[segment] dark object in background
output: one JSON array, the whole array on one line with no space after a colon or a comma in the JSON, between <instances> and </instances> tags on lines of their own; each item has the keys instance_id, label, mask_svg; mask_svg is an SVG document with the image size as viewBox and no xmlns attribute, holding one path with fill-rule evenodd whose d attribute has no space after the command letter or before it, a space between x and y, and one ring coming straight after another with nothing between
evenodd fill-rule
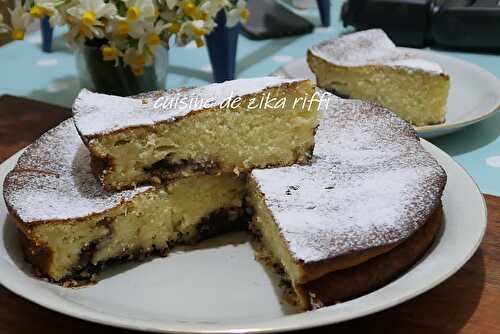
<instances>
[{"instance_id":1,"label":"dark object in background","mask_svg":"<svg viewBox=\"0 0 500 334\"><path fill-rule=\"evenodd\" d=\"M493 49L500 49L500 0L473 0L451 1L437 1L437 3L443 3L432 15L432 24L430 28L430 37L436 44L449 47Z\"/></svg>"},{"instance_id":2,"label":"dark object in background","mask_svg":"<svg viewBox=\"0 0 500 334\"><path fill-rule=\"evenodd\" d=\"M314 25L302 17L297 15L279 3L274 0L247 0L247 7L251 13L248 21L243 26L242 33L250 39L258 40L270 38L275 38L298 35L309 33L313 31Z\"/></svg>"},{"instance_id":3,"label":"dark object in background","mask_svg":"<svg viewBox=\"0 0 500 334\"><path fill-rule=\"evenodd\" d=\"M233 27L226 27L226 16L224 11L220 11L217 15L215 21L217 25L213 31L205 37L208 52L212 68L214 82L220 83L228 80L232 80L235 78L237 45L238 39L238 35L241 29L240 23Z\"/></svg>"},{"instance_id":4,"label":"dark object in background","mask_svg":"<svg viewBox=\"0 0 500 334\"><path fill-rule=\"evenodd\" d=\"M423 47L425 43L425 36L427 29L430 10L430 0L384 0L377 1L365 0L351 0L345 2L342 7L341 16L344 26L350 25L360 30L364 30L372 28L380 28L384 30L389 37L393 40L395 44L403 46Z\"/></svg>"},{"instance_id":5,"label":"dark object in background","mask_svg":"<svg viewBox=\"0 0 500 334\"><path fill-rule=\"evenodd\" d=\"M345 26L351 25L360 30L372 28L382 28L397 45L404 46L422 47L431 44L447 47L483 49L491 50L500 49L500 0L348 0L343 3L341 17Z\"/></svg>"}]
</instances>

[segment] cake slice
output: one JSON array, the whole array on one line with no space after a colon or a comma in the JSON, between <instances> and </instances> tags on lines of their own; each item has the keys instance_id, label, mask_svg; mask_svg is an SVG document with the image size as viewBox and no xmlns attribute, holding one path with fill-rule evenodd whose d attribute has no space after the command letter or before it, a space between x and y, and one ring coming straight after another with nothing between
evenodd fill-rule
<instances>
[{"instance_id":1,"label":"cake slice","mask_svg":"<svg viewBox=\"0 0 500 334\"><path fill-rule=\"evenodd\" d=\"M128 260L154 253L166 254L173 245L193 243L216 232L247 227L243 212L244 179L232 174L225 174L217 176L202 175L179 179L159 187L143 186L119 192L106 192L90 170L90 156L77 133L71 118L44 134L22 154L14 170L9 173L4 182L4 198L20 232L25 258L33 264L39 275L56 282L72 285L86 281L105 264L120 260Z\"/></svg>"},{"instance_id":2,"label":"cake slice","mask_svg":"<svg viewBox=\"0 0 500 334\"><path fill-rule=\"evenodd\" d=\"M443 123L445 119L447 100L450 83L450 78L437 63L422 59L415 55L397 48L384 32L378 28L354 33L320 43L308 49L307 58L308 64L317 78L317 86L341 96L374 102L391 110L407 121L416 126L422 126Z\"/></svg>"},{"instance_id":3,"label":"cake slice","mask_svg":"<svg viewBox=\"0 0 500 334\"><path fill-rule=\"evenodd\" d=\"M140 99L118 97L92 93L84 90L79 95L73 105L74 118L77 129L93 156L93 167L108 189L120 189L134 186L148 181L158 183L162 180L168 180L192 175L247 172L253 168L288 165L306 162L310 159L314 144L314 134L317 123L318 100L313 84L307 80L293 80L274 77L266 77L255 79L242 79L196 88L146 94Z\"/></svg>"},{"instance_id":4,"label":"cake slice","mask_svg":"<svg viewBox=\"0 0 500 334\"><path fill-rule=\"evenodd\" d=\"M414 131L408 124L386 109L365 102L336 99L332 97L318 129L313 160L311 165L253 170L250 176L247 202L253 210L251 228L260 238L262 245L261 256L278 269L284 280L288 282L300 307L306 309L329 305L370 292L392 279L415 262L429 247L441 224L441 197L446 180L446 173L422 147Z\"/></svg>"}]
</instances>

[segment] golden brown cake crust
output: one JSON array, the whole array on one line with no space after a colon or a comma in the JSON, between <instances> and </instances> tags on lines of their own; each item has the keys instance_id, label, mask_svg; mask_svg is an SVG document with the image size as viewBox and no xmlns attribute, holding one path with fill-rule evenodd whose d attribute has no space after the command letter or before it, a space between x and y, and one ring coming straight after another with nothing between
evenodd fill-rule
<instances>
[{"instance_id":1,"label":"golden brown cake crust","mask_svg":"<svg viewBox=\"0 0 500 334\"><path fill-rule=\"evenodd\" d=\"M386 284L408 269L421 258L433 243L440 229L442 222L442 208L441 204L429 218L426 223L409 238L389 251L360 264L346 269L329 273L316 280L295 287L299 293L300 305L305 309L312 309L330 305L368 293Z\"/></svg>"}]
</instances>

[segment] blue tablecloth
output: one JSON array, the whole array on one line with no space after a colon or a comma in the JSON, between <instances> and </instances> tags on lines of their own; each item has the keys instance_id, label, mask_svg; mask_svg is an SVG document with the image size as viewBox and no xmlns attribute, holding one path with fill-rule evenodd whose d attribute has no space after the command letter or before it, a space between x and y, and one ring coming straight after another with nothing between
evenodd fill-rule
<instances>
[{"instance_id":1,"label":"blue tablecloth","mask_svg":"<svg viewBox=\"0 0 500 334\"><path fill-rule=\"evenodd\" d=\"M9 44L0 48L0 94L10 94L27 97L69 107L80 88L74 56L65 45L61 30L57 30L54 39L54 49L52 53L45 53L40 50L41 37L39 32L28 35L26 41ZM478 184L482 192L500 196L500 113L497 112L495 116L453 134L432 140L434 144L447 152L471 174ZM343 29L339 19L340 5L341 1L332 1L332 26L328 28L319 27L311 34L295 38L287 38L263 41L251 41L242 36L238 43L237 77L254 77L267 75L282 65L294 59L305 57L305 52L308 47L318 42L339 34ZM188 46L184 48L174 47L170 50L170 64L167 84L169 88L204 84L211 81L211 68L206 50ZM476 64L500 77L500 56L492 54L447 52L449 54ZM319 26L319 14L316 9L298 12Z\"/></svg>"}]
</instances>

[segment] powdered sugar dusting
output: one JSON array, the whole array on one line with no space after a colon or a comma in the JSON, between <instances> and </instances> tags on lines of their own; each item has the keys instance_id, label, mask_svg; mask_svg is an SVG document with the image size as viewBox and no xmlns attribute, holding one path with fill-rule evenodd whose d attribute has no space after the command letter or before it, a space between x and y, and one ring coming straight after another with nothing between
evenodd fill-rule
<instances>
[{"instance_id":1,"label":"powdered sugar dusting","mask_svg":"<svg viewBox=\"0 0 500 334\"><path fill-rule=\"evenodd\" d=\"M150 187L140 187L134 190L129 190L115 193L104 191L101 184L94 176L91 170L89 153L79 137L72 120L70 119L44 134L22 154L14 170L9 173L5 180L4 195L6 202L16 213L23 222L30 223L51 220L60 220L84 218L90 215L103 212L117 206L122 202L130 199L139 193L147 191Z\"/></svg>"},{"instance_id":2,"label":"powdered sugar dusting","mask_svg":"<svg viewBox=\"0 0 500 334\"><path fill-rule=\"evenodd\" d=\"M229 98L241 97L260 92L265 89L303 80L304 79L288 79L277 77L260 77L262 78L241 79L212 84L200 87L187 89L177 89L143 95L141 99L113 96L103 94L93 93L85 89L80 92L73 105L73 111L75 123L80 133L84 136L92 136L109 133L129 127L140 126L152 126L157 123L173 121L192 112L219 105L225 100ZM181 99L195 98L199 101L205 101L205 105L201 104L186 106L180 104L165 108L155 108L155 103L160 97L173 99L174 95Z\"/></svg>"},{"instance_id":3,"label":"powdered sugar dusting","mask_svg":"<svg viewBox=\"0 0 500 334\"><path fill-rule=\"evenodd\" d=\"M405 69L409 71L419 70L433 74L441 74L443 71L439 64L419 58L412 54L399 50L381 29L370 29L325 41L314 46L309 49L312 54L329 62L338 66L353 67L371 65L385 65Z\"/></svg>"},{"instance_id":4,"label":"powdered sugar dusting","mask_svg":"<svg viewBox=\"0 0 500 334\"><path fill-rule=\"evenodd\" d=\"M446 176L443 170L433 158L423 149L410 126L392 113L386 110L364 102L338 99L332 95L329 108L325 110L316 137L316 145L312 165L252 171L252 175L257 182L269 208L273 214L289 247L296 259L306 262L315 262L352 252L395 243L404 240L423 224L434 209L441 195Z\"/></svg>"}]
</instances>

